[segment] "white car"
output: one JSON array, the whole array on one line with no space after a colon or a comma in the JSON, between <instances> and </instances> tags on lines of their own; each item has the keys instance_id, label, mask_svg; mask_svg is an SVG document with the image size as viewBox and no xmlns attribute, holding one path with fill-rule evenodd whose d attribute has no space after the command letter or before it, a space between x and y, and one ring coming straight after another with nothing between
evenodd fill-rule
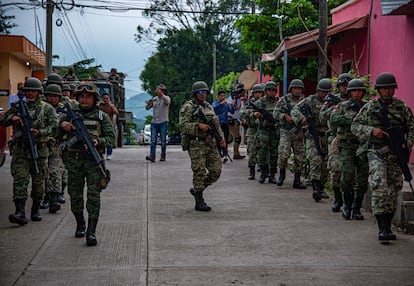
<instances>
[{"instance_id":1,"label":"white car","mask_svg":"<svg viewBox=\"0 0 414 286\"><path fill-rule=\"evenodd\" d=\"M150 144L151 144L151 126L152 125L148 124L144 126L143 132L144 136L143 141L145 145ZM161 140L159 135L157 139L157 144L161 145ZM167 144L168 144L169 138L168 134L166 137Z\"/></svg>"}]
</instances>

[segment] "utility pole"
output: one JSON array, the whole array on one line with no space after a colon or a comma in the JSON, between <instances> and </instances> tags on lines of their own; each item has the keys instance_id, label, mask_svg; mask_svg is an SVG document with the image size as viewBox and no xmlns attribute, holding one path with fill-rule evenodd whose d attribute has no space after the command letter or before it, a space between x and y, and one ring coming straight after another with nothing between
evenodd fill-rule
<instances>
[{"instance_id":1,"label":"utility pole","mask_svg":"<svg viewBox=\"0 0 414 286\"><path fill-rule=\"evenodd\" d=\"M216 44L214 41L213 46L213 89L212 87L213 93L213 99L216 95Z\"/></svg>"},{"instance_id":2,"label":"utility pole","mask_svg":"<svg viewBox=\"0 0 414 286\"><path fill-rule=\"evenodd\" d=\"M327 8L327 0L319 0L319 42L320 46L323 50L322 52L319 48L318 53L318 81L323 78L327 77L327 58L326 60L327 52L327 26L328 21Z\"/></svg>"},{"instance_id":3,"label":"utility pole","mask_svg":"<svg viewBox=\"0 0 414 286\"><path fill-rule=\"evenodd\" d=\"M47 0L46 15L46 63L45 76L48 76L52 71L52 52L53 54L52 47L52 19L54 4L52 0Z\"/></svg>"}]
</instances>

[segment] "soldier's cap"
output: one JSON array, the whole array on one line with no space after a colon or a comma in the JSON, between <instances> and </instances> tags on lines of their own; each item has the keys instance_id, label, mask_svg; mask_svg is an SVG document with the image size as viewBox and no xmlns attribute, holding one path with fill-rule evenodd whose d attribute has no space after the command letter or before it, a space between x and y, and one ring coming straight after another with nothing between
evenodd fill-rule
<instances>
[{"instance_id":1,"label":"soldier's cap","mask_svg":"<svg viewBox=\"0 0 414 286\"><path fill-rule=\"evenodd\" d=\"M164 84L160 84L158 85L157 85L156 89L160 89L166 91L167 91L167 89L165 85Z\"/></svg>"}]
</instances>

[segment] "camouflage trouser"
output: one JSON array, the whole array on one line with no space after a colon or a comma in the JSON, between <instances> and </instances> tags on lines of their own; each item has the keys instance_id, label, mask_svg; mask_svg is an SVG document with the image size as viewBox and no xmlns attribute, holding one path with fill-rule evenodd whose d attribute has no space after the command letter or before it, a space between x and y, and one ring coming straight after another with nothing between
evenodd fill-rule
<instances>
[{"instance_id":1,"label":"camouflage trouser","mask_svg":"<svg viewBox=\"0 0 414 286\"><path fill-rule=\"evenodd\" d=\"M304 143L304 136L303 132L296 132L292 134L289 134L289 131L281 128L280 133L280 140L278 148L278 167L287 169L288 165L288 161L291 155L292 150L294 155L294 167L293 172L302 172L302 166L305 152Z\"/></svg>"},{"instance_id":2,"label":"camouflage trouser","mask_svg":"<svg viewBox=\"0 0 414 286\"><path fill-rule=\"evenodd\" d=\"M336 137L334 138L330 137L329 139L328 137L328 162L327 162L329 173L329 178L332 185L332 187L340 187L341 173L341 166L340 159L339 144L340 140Z\"/></svg>"},{"instance_id":3,"label":"camouflage trouser","mask_svg":"<svg viewBox=\"0 0 414 286\"><path fill-rule=\"evenodd\" d=\"M250 131L249 127L247 134L248 132L247 139L247 148L248 162L248 166L253 168L256 164L258 159L258 152L260 145L257 134L257 130L255 129L254 131Z\"/></svg>"},{"instance_id":4,"label":"camouflage trouser","mask_svg":"<svg viewBox=\"0 0 414 286\"><path fill-rule=\"evenodd\" d=\"M368 187L368 163L366 153L364 153L358 156L356 154L359 144L343 141L341 141L340 146L340 161L341 169L340 188L342 192L351 192L356 191L361 198L366 192Z\"/></svg>"},{"instance_id":5,"label":"camouflage trouser","mask_svg":"<svg viewBox=\"0 0 414 286\"><path fill-rule=\"evenodd\" d=\"M13 154L11 164L11 173L13 177L13 200L20 199L27 200L28 196L28 187L30 179L32 180L31 198L37 200L42 200L45 192L45 177L48 170L47 163L48 162L47 157L39 157L37 161L39 171L38 175L35 170L34 161L30 159L30 154L28 148L13 147Z\"/></svg>"},{"instance_id":6,"label":"camouflage trouser","mask_svg":"<svg viewBox=\"0 0 414 286\"><path fill-rule=\"evenodd\" d=\"M313 137L307 136L306 139L306 155L309 162L309 180L319 180L323 184L325 183L328 177L327 160L327 155L322 156L317 154L317 151ZM322 153L327 154L327 144L326 140L324 136L319 136L319 140L321 147Z\"/></svg>"},{"instance_id":7,"label":"camouflage trouser","mask_svg":"<svg viewBox=\"0 0 414 286\"><path fill-rule=\"evenodd\" d=\"M193 173L193 187L196 192L202 191L208 186L212 184L218 180L221 174L222 164L221 158L217 148L216 144L213 140L208 147L205 142L202 141L190 140L190 146L188 151L191 161L191 166Z\"/></svg>"},{"instance_id":8,"label":"camouflage trouser","mask_svg":"<svg viewBox=\"0 0 414 286\"><path fill-rule=\"evenodd\" d=\"M276 170L277 166L278 154L279 134L279 130L271 128L272 129L264 129L260 128L258 132L258 138L260 145L258 154L259 166L269 166L269 170Z\"/></svg>"},{"instance_id":9,"label":"camouflage trouser","mask_svg":"<svg viewBox=\"0 0 414 286\"><path fill-rule=\"evenodd\" d=\"M87 198L86 207L90 219L98 219L100 210L100 195L101 191L100 180L102 176L100 169L90 158L83 158L82 153L69 153L63 155L65 165L68 171L68 192L70 196L71 204L71 209L73 213L79 213L83 212L84 206L84 199L83 195L84 193L85 179L87 186Z\"/></svg>"},{"instance_id":10,"label":"camouflage trouser","mask_svg":"<svg viewBox=\"0 0 414 286\"><path fill-rule=\"evenodd\" d=\"M239 148L241 142L240 125L238 122L234 122L234 124L229 124L229 132L233 138L233 155L240 155Z\"/></svg>"},{"instance_id":11,"label":"camouflage trouser","mask_svg":"<svg viewBox=\"0 0 414 286\"><path fill-rule=\"evenodd\" d=\"M48 175L46 181L46 192L62 193L60 192L62 191L63 177L65 167L61 158L59 154L54 153L54 154L49 156L48 161L48 166L49 170Z\"/></svg>"},{"instance_id":12,"label":"camouflage trouser","mask_svg":"<svg viewBox=\"0 0 414 286\"><path fill-rule=\"evenodd\" d=\"M397 157L393 154L389 153L384 156L379 155L372 149L368 149L369 176L369 181L372 193L372 210L373 214L395 213L394 212L396 208L398 192L402 190L403 182L402 172L398 162Z\"/></svg>"}]
</instances>

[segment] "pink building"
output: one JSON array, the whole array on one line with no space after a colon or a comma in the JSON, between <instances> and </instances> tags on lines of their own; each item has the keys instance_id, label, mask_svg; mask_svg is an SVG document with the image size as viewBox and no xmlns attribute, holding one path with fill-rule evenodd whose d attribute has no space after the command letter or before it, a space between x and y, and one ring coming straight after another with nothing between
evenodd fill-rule
<instances>
[{"instance_id":1,"label":"pink building","mask_svg":"<svg viewBox=\"0 0 414 286\"><path fill-rule=\"evenodd\" d=\"M331 72L333 77L343 72L347 72L352 69L361 76L371 75L372 86L374 86L376 77L383 72L391 72L396 76L398 85L395 96L402 99L414 110L414 98L411 83L414 83L414 73L411 69L414 65L414 0L350 0L331 11L332 17L332 24L327 29L328 43L328 54L332 65ZM271 53L262 55L263 61L271 61L283 57L285 51L291 57L316 57L318 49L314 39L318 39L319 29L313 31L287 37L282 42L276 50ZM410 161L414 162L413 152Z\"/></svg>"},{"instance_id":2,"label":"pink building","mask_svg":"<svg viewBox=\"0 0 414 286\"><path fill-rule=\"evenodd\" d=\"M370 74L373 85L377 76L383 72L391 72L396 76L398 85L396 92L396 96L404 100L410 107L414 109L414 98L412 95L412 87L410 83L414 83L414 74L411 69L414 64L414 1L390 0L350 0L331 11L332 17L332 26L360 17L368 16L368 23L367 28L357 30L350 33L339 35L338 40L333 43L331 47L332 59L333 66L340 72L349 70L349 66L361 75Z\"/></svg>"}]
</instances>

